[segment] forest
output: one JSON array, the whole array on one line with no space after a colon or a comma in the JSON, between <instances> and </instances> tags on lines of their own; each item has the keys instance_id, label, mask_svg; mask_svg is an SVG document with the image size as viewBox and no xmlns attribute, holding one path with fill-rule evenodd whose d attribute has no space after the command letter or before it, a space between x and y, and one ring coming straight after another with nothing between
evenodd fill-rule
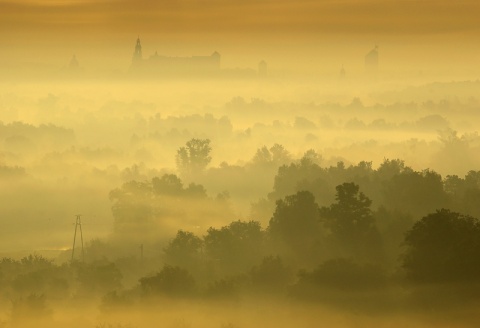
<instances>
[{"instance_id":1,"label":"forest","mask_svg":"<svg viewBox=\"0 0 480 328\"><path fill-rule=\"evenodd\" d=\"M193 79L123 79L55 78L29 82L0 80L0 327L191 328L319 327L477 327L480 290L480 138L478 134L480 81L476 80L406 79L383 76L374 79L359 75L340 79L296 75L286 76L274 71L268 77Z\"/></svg>"}]
</instances>

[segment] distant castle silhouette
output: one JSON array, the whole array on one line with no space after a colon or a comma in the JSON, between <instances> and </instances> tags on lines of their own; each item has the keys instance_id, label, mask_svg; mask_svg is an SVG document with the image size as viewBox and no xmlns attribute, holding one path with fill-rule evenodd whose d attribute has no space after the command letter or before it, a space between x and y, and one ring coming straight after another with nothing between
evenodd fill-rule
<instances>
[{"instance_id":1,"label":"distant castle silhouette","mask_svg":"<svg viewBox=\"0 0 480 328\"><path fill-rule=\"evenodd\" d=\"M178 74L183 75L209 75L218 73L220 70L220 62L221 58L220 54L216 51L209 56L176 57L161 56L156 52L147 59L143 59L141 43L139 37L137 39L132 60L131 71L133 73L153 75L174 75Z\"/></svg>"}]
</instances>

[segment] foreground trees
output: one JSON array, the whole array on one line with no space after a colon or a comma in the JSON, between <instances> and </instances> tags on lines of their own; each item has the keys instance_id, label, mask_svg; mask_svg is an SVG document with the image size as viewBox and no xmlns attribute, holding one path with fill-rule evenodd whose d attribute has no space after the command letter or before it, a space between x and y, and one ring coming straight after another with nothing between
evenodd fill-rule
<instances>
[{"instance_id":1,"label":"foreground trees","mask_svg":"<svg viewBox=\"0 0 480 328\"><path fill-rule=\"evenodd\" d=\"M210 227L204 237L205 252L214 267L219 271L225 274L237 274L251 267L261 259L263 246L264 235L259 222L253 221L246 222L242 221L235 221L230 224L219 229Z\"/></svg>"},{"instance_id":2,"label":"foreground trees","mask_svg":"<svg viewBox=\"0 0 480 328\"><path fill-rule=\"evenodd\" d=\"M350 239L359 238L358 248L369 241L363 233L376 228L369 209L369 201L353 183L338 186L338 202L320 211L312 195L306 192L290 196L279 202L269 228L264 231L256 221L235 221L221 228L212 228L203 236L180 230L164 249L163 265L153 258L137 261L125 259L94 261L83 263L76 262L58 265L39 256L31 256L18 261L7 259L0 260L0 286L5 294L0 297L5 302L6 297L13 300L12 317L21 317L24 308L48 317L48 304L50 300L64 300L73 297L102 297L102 309L110 311L122 309L140 302L142 298L177 298L229 299L240 300L243 294L289 296L343 306L365 306L369 302L373 309L383 302L391 302L391 306L398 306L397 298L410 303L409 296L429 305L440 299L446 304L467 300L477 301L480 282L480 220L445 209L427 215L413 225L404 237L406 249L400 264L409 280L412 294L398 296L396 278L381 262L360 254L350 243ZM294 259L286 249L298 246L307 230L313 241L310 249L323 252L305 252L301 261ZM133 270L136 277L128 287L124 283L124 275ZM341 255L336 249L345 238L347 246ZM330 211L331 219L326 220L319 214L323 211ZM281 248L276 238L285 238ZM302 233L295 229L297 224L303 227ZM363 218L368 224L358 224ZM148 261L156 261L151 267Z\"/></svg>"},{"instance_id":3,"label":"foreground trees","mask_svg":"<svg viewBox=\"0 0 480 328\"><path fill-rule=\"evenodd\" d=\"M405 243L407 249L403 258L403 267L412 280L418 282L463 282L480 281L480 220L445 209L441 209L424 217L413 226L407 233L405 237Z\"/></svg>"},{"instance_id":4,"label":"foreground trees","mask_svg":"<svg viewBox=\"0 0 480 328\"><path fill-rule=\"evenodd\" d=\"M185 268L189 268L194 267L200 262L201 258L201 254L203 243L202 239L196 236L191 232L179 230L175 238L170 241L168 245L164 250L166 257L167 263L172 264L178 265Z\"/></svg>"},{"instance_id":5,"label":"foreground trees","mask_svg":"<svg viewBox=\"0 0 480 328\"><path fill-rule=\"evenodd\" d=\"M254 220L242 221L234 216L227 205L228 193L223 193L215 198L209 197L202 185L186 184L176 175L166 174L143 181L129 181L110 193L115 221L115 238L123 243L130 237L132 242L126 245L92 242L86 249L87 263L74 262L58 265L39 256L31 256L18 261L7 259L0 260L0 303L12 305L11 318L22 318L25 309L39 317L50 318L49 301L78 298L102 298L102 310L117 311L142 303L146 299L161 303L164 298L240 301L244 296L293 297L324 302L331 305L357 308L370 305L373 310L389 302L394 309L414 300L429 307L438 299L445 304L462 304L466 296L478 303L480 292L480 221L473 217L479 203L480 173L472 171L463 179L453 175L442 181L440 176L429 171L415 172L407 168L399 161L387 161L376 171L368 161L347 169L342 163L328 169L322 169L316 163L315 154L309 153L298 165L284 168L275 186L294 186L300 189L279 198L268 212L270 218L267 228ZM448 200L454 209L461 208L464 214L445 209L430 211ZM175 236L170 235L172 226L179 230ZM407 284L399 285L404 277L409 278ZM353 182L334 183L336 179ZM172 237L169 241L161 237Z\"/></svg>"},{"instance_id":6,"label":"foreground trees","mask_svg":"<svg viewBox=\"0 0 480 328\"><path fill-rule=\"evenodd\" d=\"M275 211L269 223L268 231L273 240L277 242L276 247L286 246L287 249L291 251L293 257L304 259L310 257L314 252L314 248L317 242L321 241L321 226L319 220L318 206L313 195L307 191L302 191L277 201Z\"/></svg>"},{"instance_id":7,"label":"foreground trees","mask_svg":"<svg viewBox=\"0 0 480 328\"><path fill-rule=\"evenodd\" d=\"M344 183L336 187L336 202L327 207L320 208L320 213L324 220L326 227L329 229L331 238L336 248L339 248L340 255L347 256L353 256L371 260L378 258L381 254L382 242L376 227L374 218L370 208L372 201L360 190L359 186L353 183Z\"/></svg>"},{"instance_id":8,"label":"foreground trees","mask_svg":"<svg viewBox=\"0 0 480 328\"><path fill-rule=\"evenodd\" d=\"M174 297L183 296L191 296L195 291L195 280L188 271L179 267L176 267L165 265L163 269L153 276L140 278L140 285L144 295L149 296L165 295Z\"/></svg>"}]
</instances>

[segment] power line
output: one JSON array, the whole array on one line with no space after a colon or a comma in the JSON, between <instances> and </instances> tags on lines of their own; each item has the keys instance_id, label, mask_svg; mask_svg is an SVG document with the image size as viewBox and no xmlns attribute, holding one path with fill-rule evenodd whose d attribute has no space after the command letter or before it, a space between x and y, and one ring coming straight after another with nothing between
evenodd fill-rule
<instances>
[{"instance_id":1,"label":"power line","mask_svg":"<svg viewBox=\"0 0 480 328\"><path fill-rule=\"evenodd\" d=\"M81 230L80 231L81 244L82 254L82 261L83 263L85 259L84 255L84 251L83 236L81 219L81 215L77 215L76 218L75 229L73 243L72 251L71 260L73 263L75 248L77 232L77 229Z\"/></svg>"}]
</instances>

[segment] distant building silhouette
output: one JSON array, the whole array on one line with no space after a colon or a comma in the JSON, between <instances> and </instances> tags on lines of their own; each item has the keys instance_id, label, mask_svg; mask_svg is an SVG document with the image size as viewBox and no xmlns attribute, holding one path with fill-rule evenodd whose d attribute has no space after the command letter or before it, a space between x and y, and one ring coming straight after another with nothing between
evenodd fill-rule
<instances>
[{"instance_id":1,"label":"distant building silhouette","mask_svg":"<svg viewBox=\"0 0 480 328\"><path fill-rule=\"evenodd\" d=\"M258 65L258 75L261 77L266 77L267 75L267 71L268 67L266 62L263 60L261 60Z\"/></svg>"},{"instance_id":2,"label":"distant building silhouette","mask_svg":"<svg viewBox=\"0 0 480 328\"><path fill-rule=\"evenodd\" d=\"M83 70L80 65L78 60L77 59L76 55L73 55L69 62L67 66L65 67L60 71L59 72L59 76L69 79L71 78L75 78L75 79L80 77L83 76Z\"/></svg>"},{"instance_id":3,"label":"distant building silhouette","mask_svg":"<svg viewBox=\"0 0 480 328\"><path fill-rule=\"evenodd\" d=\"M135 67L140 66L143 60L142 53L142 48L141 43L139 37L137 39L135 48L132 60L132 66Z\"/></svg>"},{"instance_id":4,"label":"distant building silhouette","mask_svg":"<svg viewBox=\"0 0 480 328\"><path fill-rule=\"evenodd\" d=\"M132 60L131 72L137 74L152 76L177 75L209 75L217 73L220 69L220 62L221 58L220 54L216 51L209 56L176 57L160 56L157 51L147 59L143 59L140 39L138 37L135 47L135 49Z\"/></svg>"},{"instance_id":5,"label":"distant building silhouette","mask_svg":"<svg viewBox=\"0 0 480 328\"><path fill-rule=\"evenodd\" d=\"M376 45L365 57L365 65L366 71L371 73L375 73L378 71L379 61L378 46Z\"/></svg>"}]
</instances>

